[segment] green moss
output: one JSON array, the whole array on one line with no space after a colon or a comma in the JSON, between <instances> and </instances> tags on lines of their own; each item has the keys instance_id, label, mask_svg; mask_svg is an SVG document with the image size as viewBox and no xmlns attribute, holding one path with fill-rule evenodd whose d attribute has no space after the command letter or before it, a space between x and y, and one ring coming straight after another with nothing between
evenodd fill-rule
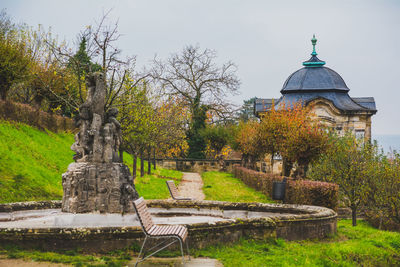
<instances>
[{"instance_id":1,"label":"green moss","mask_svg":"<svg viewBox=\"0 0 400 267\"><path fill-rule=\"evenodd\" d=\"M211 171L213 172L205 172L202 174L203 184L203 191L205 195L207 200L214 200L236 202L257 202L268 203L273 202L263 194L247 186L240 180L234 177L230 173Z\"/></svg>"}]
</instances>

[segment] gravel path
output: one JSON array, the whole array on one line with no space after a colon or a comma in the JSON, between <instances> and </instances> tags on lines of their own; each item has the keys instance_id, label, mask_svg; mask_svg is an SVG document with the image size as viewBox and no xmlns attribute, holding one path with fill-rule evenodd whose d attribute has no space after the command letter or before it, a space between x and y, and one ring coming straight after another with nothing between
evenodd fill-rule
<instances>
[{"instance_id":1,"label":"gravel path","mask_svg":"<svg viewBox=\"0 0 400 267\"><path fill-rule=\"evenodd\" d=\"M202 190L203 184L203 182L201 176L197 173L184 172L182 180L178 188L182 197L188 197L193 198L196 200L204 200L205 196Z\"/></svg>"}]
</instances>

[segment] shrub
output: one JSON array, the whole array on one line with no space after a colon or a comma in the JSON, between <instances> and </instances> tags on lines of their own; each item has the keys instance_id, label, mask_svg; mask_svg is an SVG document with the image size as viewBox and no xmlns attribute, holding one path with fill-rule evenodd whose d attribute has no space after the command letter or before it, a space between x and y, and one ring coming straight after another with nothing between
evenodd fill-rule
<instances>
[{"instance_id":1,"label":"shrub","mask_svg":"<svg viewBox=\"0 0 400 267\"><path fill-rule=\"evenodd\" d=\"M286 193L286 197L285 201L288 203L303 204L310 205L321 206L337 210L338 204L338 192L339 188L337 184L322 182L306 180L289 180L287 186Z\"/></svg>"},{"instance_id":2,"label":"shrub","mask_svg":"<svg viewBox=\"0 0 400 267\"><path fill-rule=\"evenodd\" d=\"M65 131L73 131L75 127L72 119L70 118L48 113L32 107L26 104L17 103L9 101L0 101L0 119L19 122L24 123L28 125L33 126L39 129L47 129L54 132Z\"/></svg>"},{"instance_id":3,"label":"shrub","mask_svg":"<svg viewBox=\"0 0 400 267\"><path fill-rule=\"evenodd\" d=\"M287 178L287 184L285 198L284 202L290 204L299 204L321 206L337 210L338 206L338 192L339 188L338 185L331 183L306 180L296 180L292 178ZM246 185L262 192L269 197L272 197L273 181L282 181L284 177L278 175L259 172L235 165L233 172L235 176L243 181Z\"/></svg>"}]
</instances>

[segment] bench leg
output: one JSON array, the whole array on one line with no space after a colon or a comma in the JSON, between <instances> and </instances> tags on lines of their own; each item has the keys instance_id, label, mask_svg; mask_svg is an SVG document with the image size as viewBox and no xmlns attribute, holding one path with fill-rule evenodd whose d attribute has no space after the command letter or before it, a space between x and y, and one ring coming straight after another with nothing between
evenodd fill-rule
<instances>
[{"instance_id":1,"label":"bench leg","mask_svg":"<svg viewBox=\"0 0 400 267\"><path fill-rule=\"evenodd\" d=\"M183 266L185 266L185 262L184 257L183 246L182 241L179 237L178 239L180 243L180 247L182 256L182 260Z\"/></svg>"},{"instance_id":2,"label":"bench leg","mask_svg":"<svg viewBox=\"0 0 400 267\"><path fill-rule=\"evenodd\" d=\"M186 244L187 251L189 259L189 261L191 261L190 252L188 242L188 237L185 242Z\"/></svg>"},{"instance_id":3,"label":"bench leg","mask_svg":"<svg viewBox=\"0 0 400 267\"><path fill-rule=\"evenodd\" d=\"M141 255L144 247L147 240L147 236L146 234L145 239L142 246L138 256L137 260L135 264L135 267L138 265L140 258Z\"/></svg>"}]
</instances>

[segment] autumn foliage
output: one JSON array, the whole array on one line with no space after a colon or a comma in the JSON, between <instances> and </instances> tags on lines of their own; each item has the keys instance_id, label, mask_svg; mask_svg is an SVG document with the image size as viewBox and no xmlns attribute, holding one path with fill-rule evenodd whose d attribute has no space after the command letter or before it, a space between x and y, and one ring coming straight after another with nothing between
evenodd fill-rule
<instances>
[{"instance_id":1,"label":"autumn foliage","mask_svg":"<svg viewBox=\"0 0 400 267\"><path fill-rule=\"evenodd\" d=\"M261 158L266 154L275 155L279 154L282 158L284 163L284 175L289 175L294 163L297 163L299 176L304 176L310 162L316 159L327 148L329 135L322 125L312 119L312 114L308 108L301 105L301 103L296 103L291 106L286 106L282 105L278 107L272 106L270 110L261 115L260 123L254 121L250 121L242 125L236 137L240 150L243 154L246 161L250 161L249 167L254 166L254 161ZM273 157L271 157L271 165L273 165Z\"/></svg>"}]
</instances>

